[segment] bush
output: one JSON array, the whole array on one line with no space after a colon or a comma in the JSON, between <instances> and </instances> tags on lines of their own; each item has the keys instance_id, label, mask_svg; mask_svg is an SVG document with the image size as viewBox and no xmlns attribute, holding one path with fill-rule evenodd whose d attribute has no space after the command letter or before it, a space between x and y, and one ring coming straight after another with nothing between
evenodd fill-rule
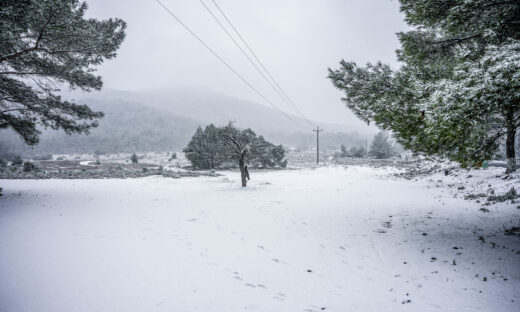
<instances>
[{"instance_id":1,"label":"bush","mask_svg":"<svg viewBox=\"0 0 520 312\"><path fill-rule=\"evenodd\" d=\"M0 158L0 168L6 167L7 165L7 163L4 159Z\"/></svg>"},{"instance_id":2,"label":"bush","mask_svg":"<svg viewBox=\"0 0 520 312\"><path fill-rule=\"evenodd\" d=\"M15 155L12 161L12 166L21 166L23 164L23 160L21 156L19 155Z\"/></svg>"},{"instance_id":3,"label":"bush","mask_svg":"<svg viewBox=\"0 0 520 312\"><path fill-rule=\"evenodd\" d=\"M34 163L30 162L24 162L23 167L23 171L25 172L29 172L36 171L38 168Z\"/></svg>"},{"instance_id":4,"label":"bush","mask_svg":"<svg viewBox=\"0 0 520 312\"><path fill-rule=\"evenodd\" d=\"M375 135L373 140L370 146L369 155L378 159L384 159L389 158L395 155L394 147L390 141L388 136L385 132L381 131Z\"/></svg>"},{"instance_id":5,"label":"bush","mask_svg":"<svg viewBox=\"0 0 520 312\"><path fill-rule=\"evenodd\" d=\"M130 159L133 164L137 164L138 162L138 157L135 153L131 155Z\"/></svg>"},{"instance_id":6,"label":"bush","mask_svg":"<svg viewBox=\"0 0 520 312\"><path fill-rule=\"evenodd\" d=\"M351 147L349 150L349 156L354 157L365 157L366 155L366 150L365 148L360 146L361 147Z\"/></svg>"}]
</instances>

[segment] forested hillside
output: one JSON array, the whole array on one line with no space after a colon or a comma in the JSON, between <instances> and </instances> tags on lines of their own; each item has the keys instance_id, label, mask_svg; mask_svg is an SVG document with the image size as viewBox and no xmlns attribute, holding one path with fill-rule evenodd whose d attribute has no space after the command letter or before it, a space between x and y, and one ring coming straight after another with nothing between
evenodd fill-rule
<instances>
[{"instance_id":1,"label":"forested hillside","mask_svg":"<svg viewBox=\"0 0 520 312\"><path fill-rule=\"evenodd\" d=\"M185 118L179 117L172 113L138 103L119 100L102 101L98 100L89 100L89 106L96 110L102 110L106 115L99 122L100 126L92 130L90 135L73 135L69 136L61 132L48 130L43 133L40 143L34 147L30 147L24 144L18 136L5 130L0 141L0 150L4 153L39 154L54 153L92 153L96 152L107 153L146 151L167 151L184 147L197 125L194 121Z\"/></svg>"},{"instance_id":2,"label":"forested hillside","mask_svg":"<svg viewBox=\"0 0 520 312\"><path fill-rule=\"evenodd\" d=\"M310 127L306 126L303 119L293 116L289 119L274 109L252 102L238 99L201 88L185 88L166 90L136 91L131 92L111 90L89 94L74 94L68 95L79 103L88 105L95 111L101 111L106 114L99 122L99 127L92 129L90 135L75 135L69 136L63 133L49 130L44 131L39 144L33 147L26 146L19 137L12 132L4 130L0 139L0 153L7 154L39 155L53 153L103 153L165 151L180 150L185 147L198 126L204 126L212 123L221 126L232 120L237 126L252 129L274 143L305 150L315 148L316 138ZM340 145L355 146L365 145L365 137L341 125L324 124L326 131L320 135L321 148L337 150Z\"/></svg>"}]
</instances>

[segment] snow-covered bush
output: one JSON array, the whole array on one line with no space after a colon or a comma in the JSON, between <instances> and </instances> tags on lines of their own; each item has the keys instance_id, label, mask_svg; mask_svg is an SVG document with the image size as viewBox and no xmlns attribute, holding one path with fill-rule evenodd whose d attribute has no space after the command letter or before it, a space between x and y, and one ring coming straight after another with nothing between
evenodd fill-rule
<instances>
[{"instance_id":1,"label":"snow-covered bush","mask_svg":"<svg viewBox=\"0 0 520 312\"><path fill-rule=\"evenodd\" d=\"M366 150L363 146L357 147L354 146L349 149L349 156L354 157L362 157L366 156Z\"/></svg>"},{"instance_id":2,"label":"snow-covered bush","mask_svg":"<svg viewBox=\"0 0 520 312\"><path fill-rule=\"evenodd\" d=\"M25 172L29 172L36 171L38 168L34 163L26 161L23 165L23 171Z\"/></svg>"},{"instance_id":3,"label":"snow-covered bush","mask_svg":"<svg viewBox=\"0 0 520 312\"><path fill-rule=\"evenodd\" d=\"M384 159L389 158L395 155L394 146L390 141L388 136L385 132L381 131L375 135L373 140L371 143L369 153L370 156L380 159Z\"/></svg>"}]
</instances>

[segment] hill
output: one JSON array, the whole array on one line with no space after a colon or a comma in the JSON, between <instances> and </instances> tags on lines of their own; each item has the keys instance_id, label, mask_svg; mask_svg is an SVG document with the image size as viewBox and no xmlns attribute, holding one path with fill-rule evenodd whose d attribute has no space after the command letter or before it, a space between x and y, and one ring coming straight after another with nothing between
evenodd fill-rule
<instances>
[{"instance_id":1,"label":"hill","mask_svg":"<svg viewBox=\"0 0 520 312\"><path fill-rule=\"evenodd\" d=\"M76 102L86 104L95 110L105 112L105 117L99 121L99 127L92 130L90 135L74 135L70 136L58 131L45 130L37 147L27 147L14 133L4 130L0 141L0 151L4 153L12 153L29 155L53 153L92 153L96 151L103 153L162 151L182 150L198 126L204 126L211 123L222 125L232 120L239 127L252 129L274 143L292 146L302 149L315 147L315 136L310 126L301 118L292 115L288 118L276 110L259 104L216 93L207 88L182 88L141 91L131 91L105 90L101 92L85 94L67 93L66 97L74 98ZM327 130L321 135L322 149L337 149L340 144L353 145L364 145L364 139L358 134L341 125L319 124Z\"/></svg>"}]
</instances>

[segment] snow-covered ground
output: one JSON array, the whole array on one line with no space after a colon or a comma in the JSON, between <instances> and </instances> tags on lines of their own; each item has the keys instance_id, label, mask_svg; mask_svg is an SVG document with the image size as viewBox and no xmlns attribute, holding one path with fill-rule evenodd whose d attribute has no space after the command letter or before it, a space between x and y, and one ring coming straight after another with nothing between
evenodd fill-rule
<instances>
[{"instance_id":1,"label":"snow-covered ground","mask_svg":"<svg viewBox=\"0 0 520 312\"><path fill-rule=\"evenodd\" d=\"M486 213L479 211L480 205L453 195L454 190L443 186L442 176L412 180L394 177L396 169L330 166L317 169L251 172L250 188L239 188L238 173L224 172L225 176L173 179L158 177L118 180L0 180L5 195L0 200L0 311L248 311L520 311L520 240L518 236L504 236L504 229L519 225L517 204L501 203Z\"/></svg>"}]
</instances>

